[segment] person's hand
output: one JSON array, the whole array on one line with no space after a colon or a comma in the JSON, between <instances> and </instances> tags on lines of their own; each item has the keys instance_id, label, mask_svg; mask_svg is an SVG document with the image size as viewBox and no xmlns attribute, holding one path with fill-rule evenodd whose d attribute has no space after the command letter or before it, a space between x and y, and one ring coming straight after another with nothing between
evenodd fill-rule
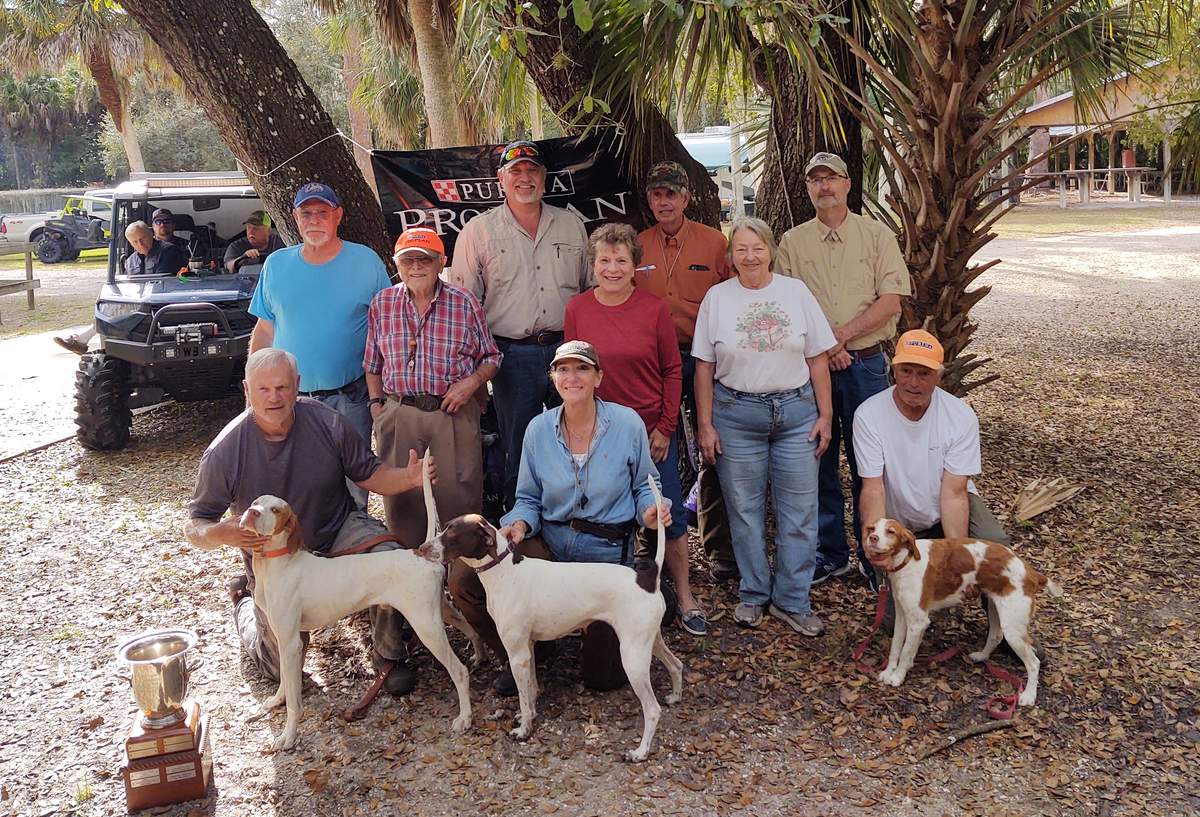
<instances>
[{"instance_id":1,"label":"person's hand","mask_svg":"<svg viewBox=\"0 0 1200 817\"><path fill-rule=\"evenodd\" d=\"M244 256L249 259L255 259L259 258L261 254L259 250L254 248L250 248L245 251Z\"/></svg>"},{"instance_id":2,"label":"person's hand","mask_svg":"<svg viewBox=\"0 0 1200 817\"><path fill-rule=\"evenodd\" d=\"M381 412L383 408L383 403L370 403L369 410L373 420L377 418Z\"/></svg>"},{"instance_id":3,"label":"person's hand","mask_svg":"<svg viewBox=\"0 0 1200 817\"><path fill-rule=\"evenodd\" d=\"M672 521L670 506L667 501L663 501L646 509L643 515L643 522L645 527L649 529L656 529L660 520L664 528L669 526Z\"/></svg>"},{"instance_id":4,"label":"person's hand","mask_svg":"<svg viewBox=\"0 0 1200 817\"><path fill-rule=\"evenodd\" d=\"M256 555L261 555L262 548L269 543L272 537L268 535L261 534L252 528L243 527L238 519L230 518L217 524L209 533L219 541L227 545L250 551Z\"/></svg>"},{"instance_id":5,"label":"person's hand","mask_svg":"<svg viewBox=\"0 0 1200 817\"><path fill-rule=\"evenodd\" d=\"M715 464L717 458L722 452L719 436L712 424L701 425L698 430L698 441L701 453L705 460L710 464Z\"/></svg>"},{"instance_id":6,"label":"person's hand","mask_svg":"<svg viewBox=\"0 0 1200 817\"><path fill-rule=\"evenodd\" d=\"M414 449L410 449L408 462L404 468L414 488L422 485L422 472L424 460L417 457L417 453ZM427 454L425 459L429 459L429 467L431 483L437 484L437 466L432 454Z\"/></svg>"},{"instance_id":7,"label":"person's hand","mask_svg":"<svg viewBox=\"0 0 1200 817\"><path fill-rule=\"evenodd\" d=\"M852 364L853 360L851 353L847 351L842 343L840 343L832 349L828 351L828 360L830 371L840 371L846 369Z\"/></svg>"},{"instance_id":8,"label":"person's hand","mask_svg":"<svg viewBox=\"0 0 1200 817\"><path fill-rule=\"evenodd\" d=\"M650 454L653 462L658 463L662 462L666 458L669 448L670 438L656 429L651 431L649 436L650 448Z\"/></svg>"},{"instance_id":9,"label":"person's hand","mask_svg":"<svg viewBox=\"0 0 1200 817\"><path fill-rule=\"evenodd\" d=\"M817 447L815 453L816 458L820 458L828 447L831 440L831 418L827 416L819 416L811 429L807 439L810 441L817 440Z\"/></svg>"},{"instance_id":10,"label":"person's hand","mask_svg":"<svg viewBox=\"0 0 1200 817\"><path fill-rule=\"evenodd\" d=\"M441 409L448 414L454 414L472 398L478 389L477 378L472 374L460 380L449 387L444 395L441 405Z\"/></svg>"},{"instance_id":11,"label":"person's hand","mask_svg":"<svg viewBox=\"0 0 1200 817\"><path fill-rule=\"evenodd\" d=\"M529 529L526 522L519 520L512 524L499 529L499 532L509 544L510 547L516 547L526 536Z\"/></svg>"}]
</instances>

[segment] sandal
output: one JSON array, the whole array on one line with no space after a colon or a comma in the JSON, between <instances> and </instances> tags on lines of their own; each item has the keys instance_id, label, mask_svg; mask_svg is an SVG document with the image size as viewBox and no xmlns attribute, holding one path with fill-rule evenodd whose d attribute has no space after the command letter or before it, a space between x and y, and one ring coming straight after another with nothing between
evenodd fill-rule
<instances>
[{"instance_id":1,"label":"sandal","mask_svg":"<svg viewBox=\"0 0 1200 817\"><path fill-rule=\"evenodd\" d=\"M708 633L708 622L704 612L698 609L686 611L681 614L681 625L684 630L693 635L700 636L706 636Z\"/></svg>"}]
</instances>

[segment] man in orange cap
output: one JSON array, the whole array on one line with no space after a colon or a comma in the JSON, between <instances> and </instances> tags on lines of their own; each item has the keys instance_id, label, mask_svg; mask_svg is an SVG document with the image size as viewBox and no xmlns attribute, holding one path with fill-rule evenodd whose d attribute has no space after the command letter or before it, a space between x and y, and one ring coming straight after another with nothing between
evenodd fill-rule
<instances>
[{"instance_id":1,"label":"man in orange cap","mask_svg":"<svg viewBox=\"0 0 1200 817\"><path fill-rule=\"evenodd\" d=\"M944 365L944 349L934 335L922 330L912 330L901 335L891 362L895 385L864 401L856 412L853 425L854 450L862 482L861 521L865 532L882 516L898 520L920 538L952 538L969 537L1010 544L1009 537L978 494L970 478L981 472L981 453L978 418L968 404L938 387Z\"/></svg>"},{"instance_id":2,"label":"man in orange cap","mask_svg":"<svg viewBox=\"0 0 1200 817\"><path fill-rule=\"evenodd\" d=\"M433 453L443 476L433 489L442 519L481 511L483 466L479 427L480 403L474 397L496 373L502 359L479 302L472 293L441 281L440 277L445 259L443 241L433 229L419 227L406 230L396 241L394 258L402 283L378 293L369 306L364 366L378 454L386 463L407 462L409 449ZM388 526L409 548L422 544L427 525L423 499L419 493L383 497Z\"/></svg>"}]
</instances>

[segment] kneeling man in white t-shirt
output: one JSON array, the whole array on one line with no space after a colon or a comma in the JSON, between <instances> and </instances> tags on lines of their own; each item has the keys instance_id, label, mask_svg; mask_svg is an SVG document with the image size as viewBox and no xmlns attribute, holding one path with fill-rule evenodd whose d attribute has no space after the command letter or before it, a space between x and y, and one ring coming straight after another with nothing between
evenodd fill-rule
<instances>
[{"instance_id":1,"label":"kneeling man in white t-shirt","mask_svg":"<svg viewBox=\"0 0 1200 817\"><path fill-rule=\"evenodd\" d=\"M914 329L901 335L892 364L895 385L863 402L855 413L853 428L854 450L862 482L861 519L866 531L881 517L894 518L921 538L977 538L1009 545L1011 540L976 491L970 477L981 472L981 454L978 418L966 402L938 388L944 361L943 347L931 333Z\"/></svg>"}]
</instances>

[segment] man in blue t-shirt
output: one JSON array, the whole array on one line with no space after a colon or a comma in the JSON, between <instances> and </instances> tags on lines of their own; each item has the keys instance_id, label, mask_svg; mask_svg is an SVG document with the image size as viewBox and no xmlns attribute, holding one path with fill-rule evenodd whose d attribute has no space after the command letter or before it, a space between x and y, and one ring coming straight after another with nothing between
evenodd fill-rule
<instances>
[{"instance_id":1,"label":"man in blue t-shirt","mask_svg":"<svg viewBox=\"0 0 1200 817\"><path fill-rule=\"evenodd\" d=\"M250 340L250 353L271 346L287 350L297 358L300 372L300 395L315 398L340 412L360 435L370 444L372 421L363 367L368 308L375 294L392 286L381 258L369 247L340 239L336 233L344 213L334 189L314 181L301 186L294 198L293 212L303 243L272 252L264 266L249 311L258 318ZM365 507L366 493L356 485L350 489L360 507Z\"/></svg>"}]
</instances>

